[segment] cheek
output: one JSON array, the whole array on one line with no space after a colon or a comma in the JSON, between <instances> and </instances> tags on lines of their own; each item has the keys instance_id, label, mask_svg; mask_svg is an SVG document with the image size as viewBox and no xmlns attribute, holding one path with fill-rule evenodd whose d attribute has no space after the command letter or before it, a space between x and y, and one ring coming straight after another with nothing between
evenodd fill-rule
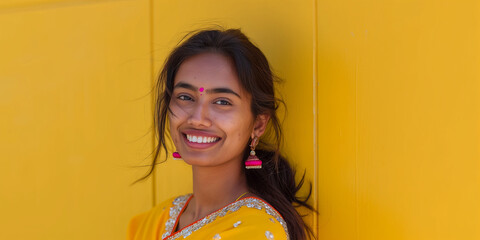
<instances>
[{"instance_id":1,"label":"cheek","mask_svg":"<svg viewBox=\"0 0 480 240\"><path fill-rule=\"evenodd\" d=\"M176 105L175 101L172 101L169 106L171 112L168 113L168 117L171 124L171 126L175 126L179 124L182 120L186 118L188 114L187 114L186 110L177 104Z\"/></svg>"},{"instance_id":2,"label":"cheek","mask_svg":"<svg viewBox=\"0 0 480 240\"><path fill-rule=\"evenodd\" d=\"M249 140L249 138L253 129L253 118L249 112L241 111L237 111L227 114L220 114L216 115L214 120L217 124L221 124L221 128L226 132L227 136L237 144L242 142L241 146L243 149L243 143Z\"/></svg>"},{"instance_id":3,"label":"cheek","mask_svg":"<svg viewBox=\"0 0 480 240\"><path fill-rule=\"evenodd\" d=\"M172 139L175 144L177 144L181 137L177 135L178 131L177 130L182 121L183 118L185 118L185 113L178 105L174 104L171 103L169 107L170 107L171 112L168 113L168 119L170 134Z\"/></svg>"}]
</instances>

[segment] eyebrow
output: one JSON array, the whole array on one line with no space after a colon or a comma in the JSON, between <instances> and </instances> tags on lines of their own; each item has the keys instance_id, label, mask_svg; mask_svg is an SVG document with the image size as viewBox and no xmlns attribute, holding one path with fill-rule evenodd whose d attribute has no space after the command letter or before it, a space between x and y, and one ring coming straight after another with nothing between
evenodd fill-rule
<instances>
[{"instance_id":1,"label":"eyebrow","mask_svg":"<svg viewBox=\"0 0 480 240\"><path fill-rule=\"evenodd\" d=\"M240 95L234 91L228 88L216 88L212 89L208 89L204 92L209 93L214 93L212 94L219 93L227 93L236 95L237 97L241 99ZM174 87L174 89L177 88L184 88L193 91L198 91L198 88L190 84L182 82L178 82Z\"/></svg>"}]
</instances>

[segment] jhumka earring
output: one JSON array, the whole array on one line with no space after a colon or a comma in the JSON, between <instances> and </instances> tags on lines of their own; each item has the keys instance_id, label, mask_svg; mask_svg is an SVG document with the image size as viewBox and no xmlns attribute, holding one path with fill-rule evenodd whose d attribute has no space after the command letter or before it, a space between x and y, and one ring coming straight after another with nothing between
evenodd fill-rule
<instances>
[{"instance_id":1,"label":"jhumka earring","mask_svg":"<svg viewBox=\"0 0 480 240\"><path fill-rule=\"evenodd\" d=\"M245 162L245 168L248 169L261 169L262 167L262 162L256 155L255 151L254 151L256 146L258 143L258 137L254 137L250 145L250 150L251 148L250 154Z\"/></svg>"},{"instance_id":2,"label":"jhumka earring","mask_svg":"<svg viewBox=\"0 0 480 240\"><path fill-rule=\"evenodd\" d=\"M180 154L177 152L173 152L172 155L174 160L181 160L182 159Z\"/></svg>"}]
</instances>

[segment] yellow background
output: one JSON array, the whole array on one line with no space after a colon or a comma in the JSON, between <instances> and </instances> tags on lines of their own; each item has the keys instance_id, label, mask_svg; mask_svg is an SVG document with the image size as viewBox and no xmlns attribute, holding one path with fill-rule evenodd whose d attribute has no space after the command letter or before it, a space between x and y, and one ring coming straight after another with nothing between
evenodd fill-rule
<instances>
[{"instance_id":1,"label":"yellow background","mask_svg":"<svg viewBox=\"0 0 480 240\"><path fill-rule=\"evenodd\" d=\"M349 1L344 0L288 1L254 0L230 1L83 0L5 0L0 3L0 224L0 239L125 239L126 225L130 217L169 197L191 191L190 170L183 162L170 160L159 166L153 178L133 186L128 186L146 171L145 167L135 167L149 163L154 144L152 128L152 97L150 90L166 55L187 31L216 24L242 29L266 54L274 70L285 82L278 87L289 109L284 124L286 139L284 151L301 172L305 169L315 191L311 203L318 208L320 214L306 218L321 239L357 240L390 239L480 239L480 3L476 1L395 1L391 0Z\"/></svg>"}]
</instances>

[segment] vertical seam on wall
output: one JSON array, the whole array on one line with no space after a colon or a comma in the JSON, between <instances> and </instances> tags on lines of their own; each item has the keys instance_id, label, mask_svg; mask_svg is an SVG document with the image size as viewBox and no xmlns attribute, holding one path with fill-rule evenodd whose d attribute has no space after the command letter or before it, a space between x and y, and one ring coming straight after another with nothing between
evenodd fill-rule
<instances>
[{"instance_id":1,"label":"vertical seam on wall","mask_svg":"<svg viewBox=\"0 0 480 240\"><path fill-rule=\"evenodd\" d=\"M149 0L149 10L150 30L149 28L150 34L150 69L151 85L152 89L153 89L155 85L154 60L154 31L154 7L153 0ZM151 191L152 197L152 207L155 206L156 202L156 175L154 170L152 173L152 182L151 187L152 187ZM155 94L152 90L151 95L152 100L151 101L152 105L151 109L154 115L155 113L156 112L152 110L155 108ZM152 137L152 150L155 150L155 127L152 125L153 132ZM154 117L156 116L151 116Z\"/></svg>"},{"instance_id":2,"label":"vertical seam on wall","mask_svg":"<svg viewBox=\"0 0 480 240\"><path fill-rule=\"evenodd\" d=\"M359 188L358 177L358 133L357 112L357 89L358 67L358 63L359 55L358 51L356 54L355 71L355 121L354 119L355 125L355 167L355 219L355 224L356 228L355 231L356 239L358 240L359 238L359 206L358 197L359 193L358 188Z\"/></svg>"},{"instance_id":3,"label":"vertical seam on wall","mask_svg":"<svg viewBox=\"0 0 480 240\"><path fill-rule=\"evenodd\" d=\"M313 130L314 137L313 135L314 172L314 182L313 187L314 195L314 207L318 212L318 196L319 192L317 188L318 188L318 147L318 115L317 102L318 104L317 88L318 84L317 83L318 70L317 61L318 54L317 45L318 41L317 37L318 33L317 4L317 0L313 0L313 29L313 77L313 126L314 132ZM313 224L313 229L314 233L318 238L318 229L319 215L314 213Z\"/></svg>"}]
</instances>

